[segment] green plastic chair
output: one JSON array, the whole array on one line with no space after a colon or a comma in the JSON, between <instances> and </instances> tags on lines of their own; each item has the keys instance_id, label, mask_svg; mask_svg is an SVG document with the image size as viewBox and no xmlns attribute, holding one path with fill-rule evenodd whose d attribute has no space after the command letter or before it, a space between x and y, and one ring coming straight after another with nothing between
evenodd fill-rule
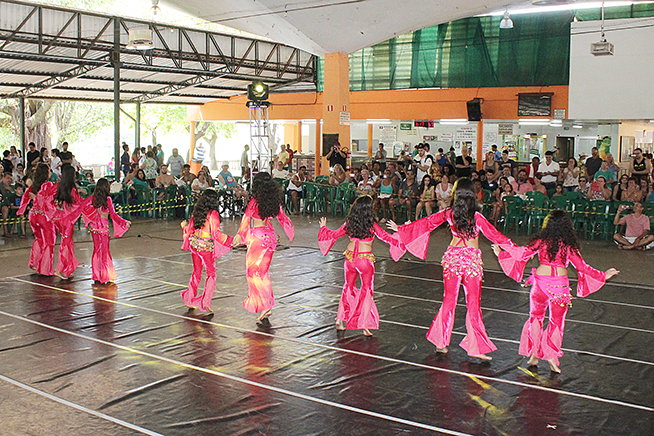
<instances>
[{"instance_id":1,"label":"green plastic chair","mask_svg":"<svg viewBox=\"0 0 654 436\"><path fill-rule=\"evenodd\" d=\"M136 193L136 210L138 214L142 217L148 217L149 214L148 209L151 205L152 201L152 192L149 187L145 187L140 185L133 185L134 189Z\"/></svg>"},{"instance_id":2,"label":"green plastic chair","mask_svg":"<svg viewBox=\"0 0 654 436\"><path fill-rule=\"evenodd\" d=\"M579 198L570 200L570 214L575 230L579 233L583 226L584 228L588 225L588 217L587 212L589 205L589 200L583 198Z\"/></svg>"},{"instance_id":3,"label":"green plastic chair","mask_svg":"<svg viewBox=\"0 0 654 436\"><path fill-rule=\"evenodd\" d=\"M550 204L553 208L563 210L568 210L569 204L569 199L564 195L562 196L554 196L550 198Z\"/></svg>"},{"instance_id":4,"label":"green plastic chair","mask_svg":"<svg viewBox=\"0 0 654 436\"><path fill-rule=\"evenodd\" d=\"M520 235L520 225L525 221L524 202L520 197L514 196L506 196L503 201L506 205L506 213L504 219L504 235L508 232L512 223L514 224L516 235Z\"/></svg>"},{"instance_id":5,"label":"green plastic chair","mask_svg":"<svg viewBox=\"0 0 654 436\"><path fill-rule=\"evenodd\" d=\"M482 192L482 213L486 218L490 218L492 211L493 208L491 202L492 196L492 192L489 190L483 189Z\"/></svg>"},{"instance_id":6,"label":"green plastic chair","mask_svg":"<svg viewBox=\"0 0 654 436\"><path fill-rule=\"evenodd\" d=\"M584 198L581 192L575 191L566 191L565 193L564 191L564 196L569 200L573 200L580 199Z\"/></svg>"},{"instance_id":7,"label":"green plastic chair","mask_svg":"<svg viewBox=\"0 0 654 436\"><path fill-rule=\"evenodd\" d=\"M589 215L587 221L587 225L584 232L586 238L594 239L597 234L607 240L610 232L612 235L613 225L613 215L611 215L611 202L603 200L595 200L593 201L589 201L588 211Z\"/></svg>"},{"instance_id":8,"label":"green plastic chair","mask_svg":"<svg viewBox=\"0 0 654 436\"><path fill-rule=\"evenodd\" d=\"M336 216L336 214L340 207L340 212L342 216L346 216L349 211L350 204L356 193L356 188L354 184L349 183L345 184L341 184L336 188L335 197L331 204L332 210L332 216Z\"/></svg>"},{"instance_id":9,"label":"green plastic chair","mask_svg":"<svg viewBox=\"0 0 654 436\"><path fill-rule=\"evenodd\" d=\"M529 199L529 202L531 207L528 214L526 231L527 235L531 235L534 227L538 230L542 227L544 220L548 213L549 204L548 203L548 199L546 195L537 191L531 191L526 194Z\"/></svg>"},{"instance_id":10,"label":"green plastic chair","mask_svg":"<svg viewBox=\"0 0 654 436\"><path fill-rule=\"evenodd\" d=\"M320 184L321 183L328 183L329 181L329 176L325 175L320 175L315 178L315 182Z\"/></svg>"},{"instance_id":11,"label":"green plastic chair","mask_svg":"<svg viewBox=\"0 0 654 436\"><path fill-rule=\"evenodd\" d=\"M303 189L304 203L303 214L306 214L307 212L317 214L320 210L320 200L318 197L318 191L316 183L303 183Z\"/></svg>"}]
</instances>

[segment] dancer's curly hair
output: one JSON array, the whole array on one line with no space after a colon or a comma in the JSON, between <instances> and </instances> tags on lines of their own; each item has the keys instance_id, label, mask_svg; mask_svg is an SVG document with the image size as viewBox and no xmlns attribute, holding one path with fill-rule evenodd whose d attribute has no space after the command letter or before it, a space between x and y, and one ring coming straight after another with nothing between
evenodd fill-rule
<instances>
[{"instance_id":1,"label":"dancer's curly hair","mask_svg":"<svg viewBox=\"0 0 654 436\"><path fill-rule=\"evenodd\" d=\"M32 193L37 194L44 183L48 180L50 173L50 169L49 164L41 163L37 165L34 175L32 186Z\"/></svg>"},{"instance_id":2,"label":"dancer's curly hair","mask_svg":"<svg viewBox=\"0 0 654 436\"><path fill-rule=\"evenodd\" d=\"M552 210L545 219L543 226L539 232L533 236L529 244L530 247L537 248L543 245L547 248L547 257L551 263L556 259L557 253L567 247L572 250L579 250L579 241L570 217L564 210Z\"/></svg>"},{"instance_id":3,"label":"dancer's curly hair","mask_svg":"<svg viewBox=\"0 0 654 436\"><path fill-rule=\"evenodd\" d=\"M359 239L364 239L372 237L372 230L374 222L373 201L372 197L368 195L364 195L357 198L351 207L347 217L346 232L348 236Z\"/></svg>"},{"instance_id":4,"label":"dancer's curly hair","mask_svg":"<svg viewBox=\"0 0 654 436\"><path fill-rule=\"evenodd\" d=\"M457 234L466 239L473 239L477 237L477 233L475 214L480 210L475 191L473 182L468 178L459 178L455 183L453 189L453 199L452 206L450 207L454 224L453 229Z\"/></svg>"},{"instance_id":5,"label":"dancer's curly hair","mask_svg":"<svg viewBox=\"0 0 654 436\"><path fill-rule=\"evenodd\" d=\"M107 199L110 194L110 184L106 178L100 178L96 183L92 198L92 204L94 208L108 208L108 201Z\"/></svg>"},{"instance_id":6,"label":"dancer's curly hair","mask_svg":"<svg viewBox=\"0 0 654 436\"><path fill-rule=\"evenodd\" d=\"M194 207L193 212L193 225L194 229L200 229L204 227L207 217L211 211L218 210L218 195L214 189L207 189L202 193Z\"/></svg>"},{"instance_id":7,"label":"dancer's curly hair","mask_svg":"<svg viewBox=\"0 0 654 436\"><path fill-rule=\"evenodd\" d=\"M256 200L258 207L258 212L261 219L271 218L276 216L279 214L281 203L281 191L277 183L272 178L270 174L265 172L260 172L253 177L252 188L252 197Z\"/></svg>"},{"instance_id":8,"label":"dancer's curly hair","mask_svg":"<svg viewBox=\"0 0 654 436\"><path fill-rule=\"evenodd\" d=\"M72 191L75 187L76 172L74 167L66 163L62 168L61 173L61 177L57 185L57 190L54 199L58 206L63 207L64 203L70 205L75 203L72 193Z\"/></svg>"}]
</instances>

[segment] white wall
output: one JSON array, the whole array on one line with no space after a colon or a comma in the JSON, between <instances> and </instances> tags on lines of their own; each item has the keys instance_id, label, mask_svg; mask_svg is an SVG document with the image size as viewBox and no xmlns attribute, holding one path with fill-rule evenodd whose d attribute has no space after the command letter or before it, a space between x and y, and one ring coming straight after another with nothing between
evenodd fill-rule
<instances>
[{"instance_id":1,"label":"white wall","mask_svg":"<svg viewBox=\"0 0 654 436\"><path fill-rule=\"evenodd\" d=\"M654 69L654 18L605 20L606 40L615 45L614 56L594 56L590 54L590 44L600 41L600 21L571 22L570 80L569 87L569 119L654 119L654 80L652 80Z\"/></svg>"}]
</instances>

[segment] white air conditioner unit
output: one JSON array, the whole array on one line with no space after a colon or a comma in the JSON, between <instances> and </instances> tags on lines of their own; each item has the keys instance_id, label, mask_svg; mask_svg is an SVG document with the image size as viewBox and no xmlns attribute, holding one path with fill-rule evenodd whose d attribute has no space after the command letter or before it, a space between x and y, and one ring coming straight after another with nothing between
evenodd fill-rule
<instances>
[{"instance_id":1,"label":"white air conditioner unit","mask_svg":"<svg viewBox=\"0 0 654 436\"><path fill-rule=\"evenodd\" d=\"M140 28L138 29L129 29L128 34L129 38L129 42L126 48L141 50L148 50L153 48L153 44L152 33L151 29L147 28Z\"/></svg>"},{"instance_id":2,"label":"white air conditioner unit","mask_svg":"<svg viewBox=\"0 0 654 436\"><path fill-rule=\"evenodd\" d=\"M604 39L601 41L596 43L592 43L590 50L591 54L595 56L606 56L614 54L614 44L610 43Z\"/></svg>"}]
</instances>

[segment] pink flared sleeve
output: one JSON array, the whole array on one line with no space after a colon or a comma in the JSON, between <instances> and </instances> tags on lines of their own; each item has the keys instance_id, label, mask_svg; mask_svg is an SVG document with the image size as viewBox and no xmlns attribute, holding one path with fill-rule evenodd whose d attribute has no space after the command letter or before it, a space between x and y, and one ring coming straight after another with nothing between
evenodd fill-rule
<instances>
[{"instance_id":1,"label":"pink flared sleeve","mask_svg":"<svg viewBox=\"0 0 654 436\"><path fill-rule=\"evenodd\" d=\"M399 233L391 234L382 229L377 223L373 223L373 230L376 237L390 245L390 253L393 260L397 262L406 252L406 248L398 234Z\"/></svg>"},{"instance_id":2,"label":"pink flared sleeve","mask_svg":"<svg viewBox=\"0 0 654 436\"><path fill-rule=\"evenodd\" d=\"M213 255L214 259L218 258L222 256L228 252L231 248L233 238L223 233L220 229L220 220L219 213L215 210L211 212L208 218L210 226L212 238L214 242L214 246Z\"/></svg>"},{"instance_id":3,"label":"pink flared sleeve","mask_svg":"<svg viewBox=\"0 0 654 436\"><path fill-rule=\"evenodd\" d=\"M25 212L27 207L32 200L30 196L31 191L31 187L27 188L22 197L21 200L20 206L17 212L16 211L17 215L23 215Z\"/></svg>"},{"instance_id":4,"label":"pink flared sleeve","mask_svg":"<svg viewBox=\"0 0 654 436\"><path fill-rule=\"evenodd\" d=\"M130 226L128 221L119 216L116 212L112 200L110 196L107 199L108 210L113 223L114 231L114 237L120 237L126 233Z\"/></svg>"},{"instance_id":5,"label":"pink flared sleeve","mask_svg":"<svg viewBox=\"0 0 654 436\"><path fill-rule=\"evenodd\" d=\"M429 242L430 233L436 228L446 221L445 210L408 224L403 225L398 227L398 234L400 239L408 251L421 259L425 259Z\"/></svg>"},{"instance_id":6,"label":"pink flared sleeve","mask_svg":"<svg viewBox=\"0 0 654 436\"><path fill-rule=\"evenodd\" d=\"M488 239L502 248L505 249L509 247L516 247L516 244L509 238L504 235L495 228L486 218L482 213L476 212L475 216L475 220L478 228L484 235Z\"/></svg>"},{"instance_id":7,"label":"pink flared sleeve","mask_svg":"<svg viewBox=\"0 0 654 436\"><path fill-rule=\"evenodd\" d=\"M292 222L284 212L282 206L280 206L280 210L277 216L277 219L290 241L293 241L295 232Z\"/></svg>"},{"instance_id":8,"label":"pink flared sleeve","mask_svg":"<svg viewBox=\"0 0 654 436\"><path fill-rule=\"evenodd\" d=\"M251 199L242 218L242 220L238 230L237 235L240 235L243 241L246 241L249 233L251 224L251 220L254 214L257 204L255 199Z\"/></svg>"},{"instance_id":9,"label":"pink flared sleeve","mask_svg":"<svg viewBox=\"0 0 654 436\"><path fill-rule=\"evenodd\" d=\"M585 297L599 290L606 283L606 276L605 272L600 271L588 265L583 259L577 250L571 249L569 252L569 260L577 270L578 274L577 297Z\"/></svg>"},{"instance_id":10,"label":"pink flared sleeve","mask_svg":"<svg viewBox=\"0 0 654 436\"><path fill-rule=\"evenodd\" d=\"M500 265L507 276L519 282L522 281L524 271L527 261L537 253L537 250L529 246L523 247L512 245L507 245L502 247L505 251L500 251L498 258Z\"/></svg>"},{"instance_id":11,"label":"pink flared sleeve","mask_svg":"<svg viewBox=\"0 0 654 436\"><path fill-rule=\"evenodd\" d=\"M190 220L187 224L187 225L183 227L183 239L182 250L189 251L191 250L189 239L194 229L193 220L193 216L191 216Z\"/></svg>"},{"instance_id":12,"label":"pink flared sleeve","mask_svg":"<svg viewBox=\"0 0 654 436\"><path fill-rule=\"evenodd\" d=\"M347 223L344 223L340 228L336 230L332 230L324 226L320 227L318 237L318 241L320 250L323 255L326 255L338 239L346 235L346 227Z\"/></svg>"}]
</instances>

